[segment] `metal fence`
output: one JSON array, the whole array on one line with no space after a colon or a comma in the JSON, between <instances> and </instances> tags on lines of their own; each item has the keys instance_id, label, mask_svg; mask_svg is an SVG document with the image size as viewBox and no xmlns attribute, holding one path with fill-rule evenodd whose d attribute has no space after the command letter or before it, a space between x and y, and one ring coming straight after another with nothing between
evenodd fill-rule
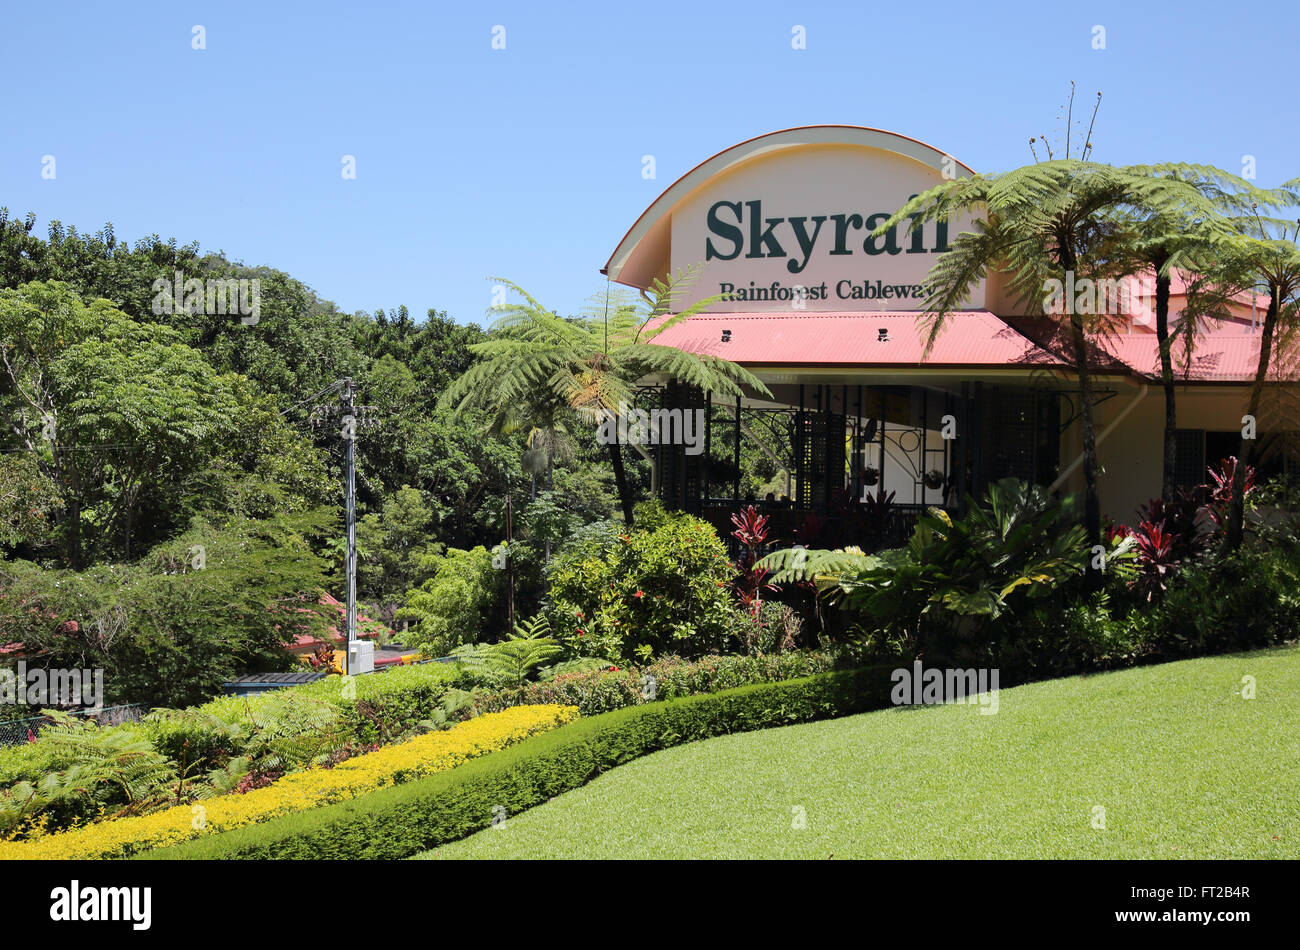
<instances>
[{"instance_id":1,"label":"metal fence","mask_svg":"<svg viewBox=\"0 0 1300 950\"><path fill-rule=\"evenodd\" d=\"M41 730L54 721L45 715L27 718L10 720L0 720L0 745L8 745L30 741L40 734ZM115 726L125 722L141 719L148 711L150 707L140 704L127 704L97 709L73 711L72 714L87 717L101 726Z\"/></svg>"}]
</instances>

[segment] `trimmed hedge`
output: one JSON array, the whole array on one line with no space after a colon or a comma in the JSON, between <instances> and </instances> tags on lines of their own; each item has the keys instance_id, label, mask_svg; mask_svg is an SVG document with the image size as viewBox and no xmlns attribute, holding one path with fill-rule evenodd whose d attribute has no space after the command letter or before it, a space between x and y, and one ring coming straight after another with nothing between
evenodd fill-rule
<instances>
[{"instance_id":1,"label":"trimmed hedge","mask_svg":"<svg viewBox=\"0 0 1300 950\"><path fill-rule=\"evenodd\" d=\"M713 736L846 715L886 707L889 703L891 665L758 685L623 709L577 722L465 764L453 770L355 799L139 855L135 859L400 859L461 838L490 825L500 808L512 815L586 783L604 771L657 750Z\"/></svg>"},{"instance_id":2,"label":"trimmed hedge","mask_svg":"<svg viewBox=\"0 0 1300 950\"><path fill-rule=\"evenodd\" d=\"M768 682L791 680L832 671L840 660L830 652L800 650L760 656L707 656L694 660L666 656L647 665L562 674L553 678L516 687L482 692L474 697L472 715L498 711L515 705L556 704L577 706L584 718L631 706ZM654 683L653 695L647 690L648 676Z\"/></svg>"}]
</instances>

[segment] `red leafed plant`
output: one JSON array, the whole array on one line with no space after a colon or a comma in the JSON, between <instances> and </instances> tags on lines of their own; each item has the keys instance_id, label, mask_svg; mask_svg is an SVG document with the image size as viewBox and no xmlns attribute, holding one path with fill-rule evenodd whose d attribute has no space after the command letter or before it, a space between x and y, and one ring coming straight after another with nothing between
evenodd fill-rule
<instances>
[{"instance_id":1,"label":"red leafed plant","mask_svg":"<svg viewBox=\"0 0 1300 950\"><path fill-rule=\"evenodd\" d=\"M731 536L747 549L751 551L759 549L767 541L769 517L759 513L754 505L749 505L738 513L732 513L731 520L736 529L731 532Z\"/></svg>"},{"instance_id":2,"label":"red leafed plant","mask_svg":"<svg viewBox=\"0 0 1300 950\"><path fill-rule=\"evenodd\" d=\"M320 644L312 653L309 657L309 662L314 670L329 669L334 664L334 653L331 647L326 644Z\"/></svg>"},{"instance_id":3,"label":"red leafed plant","mask_svg":"<svg viewBox=\"0 0 1300 950\"><path fill-rule=\"evenodd\" d=\"M1171 536L1173 547L1172 556L1175 561L1181 562L1197 556L1206 549L1213 532L1210 488L1206 485L1177 488L1168 500L1156 497L1138 510L1138 522L1147 522L1160 527L1165 534Z\"/></svg>"},{"instance_id":4,"label":"red leafed plant","mask_svg":"<svg viewBox=\"0 0 1300 950\"><path fill-rule=\"evenodd\" d=\"M731 519L735 529L730 534L744 549L736 564L739 571L734 587L741 603L757 619L761 606L761 594L763 590L778 590L775 586L765 581L769 571L755 566L762 556L763 548L767 544L769 517L759 513L754 505L749 505L738 513L732 514Z\"/></svg>"},{"instance_id":5,"label":"red leafed plant","mask_svg":"<svg viewBox=\"0 0 1300 950\"><path fill-rule=\"evenodd\" d=\"M1161 526L1144 520L1137 529L1130 532L1136 543L1141 571L1134 584L1150 600L1158 593L1166 591L1166 581L1177 568L1177 560L1174 553L1176 537Z\"/></svg>"},{"instance_id":6,"label":"red leafed plant","mask_svg":"<svg viewBox=\"0 0 1300 950\"><path fill-rule=\"evenodd\" d=\"M1220 461L1220 470L1208 469L1214 484L1211 493L1210 513L1216 525L1222 526L1228 510L1233 500L1233 488L1238 462L1237 457L1228 457ZM1256 471L1252 466L1246 465L1244 473L1243 494L1247 494L1255 487Z\"/></svg>"}]
</instances>

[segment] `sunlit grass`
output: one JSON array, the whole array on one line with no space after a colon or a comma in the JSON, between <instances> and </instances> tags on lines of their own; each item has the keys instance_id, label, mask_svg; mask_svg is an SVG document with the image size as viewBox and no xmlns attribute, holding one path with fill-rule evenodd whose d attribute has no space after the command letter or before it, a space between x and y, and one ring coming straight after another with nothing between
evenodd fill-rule
<instances>
[{"instance_id":1,"label":"sunlit grass","mask_svg":"<svg viewBox=\"0 0 1300 950\"><path fill-rule=\"evenodd\" d=\"M981 716L975 704L894 709L830 721L722 737L670 749L615 769L585 786L461 841L422 855L435 858L898 858L1157 858L1300 857L1300 648L1294 647L1051 681L1001 691L999 712ZM1243 699L1243 675L1255 677L1257 698Z\"/></svg>"}]
</instances>

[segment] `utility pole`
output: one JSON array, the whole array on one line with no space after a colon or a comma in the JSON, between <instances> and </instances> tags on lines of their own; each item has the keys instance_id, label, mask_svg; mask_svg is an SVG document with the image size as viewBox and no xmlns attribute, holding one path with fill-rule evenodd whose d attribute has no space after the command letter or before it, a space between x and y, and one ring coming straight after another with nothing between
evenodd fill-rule
<instances>
[{"instance_id":1,"label":"utility pole","mask_svg":"<svg viewBox=\"0 0 1300 950\"><path fill-rule=\"evenodd\" d=\"M343 671L344 675L350 675L352 645L357 638L356 576L357 566L355 478L355 446L358 429L376 428L378 421L374 414L375 407L355 405L355 384L352 378L344 377L318 395L338 389L339 405L319 404L313 407L311 418L313 426L319 427L337 419L339 436L344 445L346 550L345 561L346 593L346 635Z\"/></svg>"},{"instance_id":2,"label":"utility pole","mask_svg":"<svg viewBox=\"0 0 1300 950\"><path fill-rule=\"evenodd\" d=\"M352 378L345 378L341 389L342 437L345 443L345 461L346 475L345 502L347 539L346 556L346 637L343 674L349 676L351 661L351 647L356 638L357 615L356 604L356 570L357 564L355 490L355 462L356 418L353 383Z\"/></svg>"}]
</instances>

